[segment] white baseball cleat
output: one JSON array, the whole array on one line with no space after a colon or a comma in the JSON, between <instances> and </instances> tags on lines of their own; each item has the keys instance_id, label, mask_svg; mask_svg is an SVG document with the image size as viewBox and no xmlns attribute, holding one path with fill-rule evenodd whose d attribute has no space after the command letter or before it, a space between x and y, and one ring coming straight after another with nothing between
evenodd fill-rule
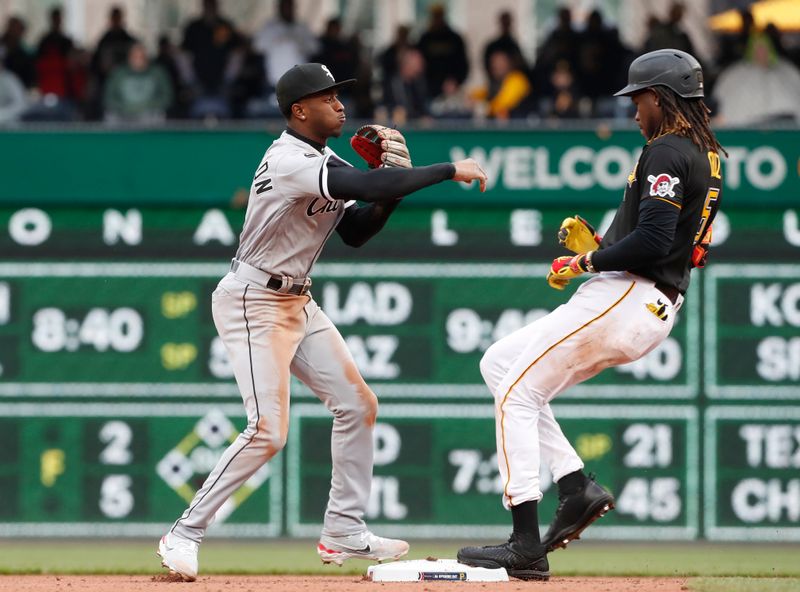
<instances>
[{"instance_id":1,"label":"white baseball cleat","mask_svg":"<svg viewBox=\"0 0 800 592\"><path fill-rule=\"evenodd\" d=\"M317 546L317 551L323 563L334 563L340 566L349 558L355 558L378 561L395 560L407 554L410 546L406 541L395 539L379 537L367 530L362 532L346 536L336 537L322 535Z\"/></svg>"},{"instance_id":2,"label":"white baseball cleat","mask_svg":"<svg viewBox=\"0 0 800 592\"><path fill-rule=\"evenodd\" d=\"M183 581L191 582L196 579L198 571L198 543L177 536L169 532L161 538L159 542L157 554L162 560L162 566L168 568L171 574L179 575Z\"/></svg>"}]
</instances>

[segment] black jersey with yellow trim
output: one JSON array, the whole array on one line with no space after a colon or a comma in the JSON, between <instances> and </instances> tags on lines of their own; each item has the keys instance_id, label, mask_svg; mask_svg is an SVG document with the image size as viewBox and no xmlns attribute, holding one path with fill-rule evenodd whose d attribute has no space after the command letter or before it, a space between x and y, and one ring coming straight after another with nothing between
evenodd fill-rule
<instances>
[{"instance_id":1,"label":"black jersey with yellow trim","mask_svg":"<svg viewBox=\"0 0 800 592\"><path fill-rule=\"evenodd\" d=\"M642 263L636 267L627 271L653 280L657 283L675 288L684 294L689 285L691 264L691 255L694 245L702 238L720 206L722 193L722 181L719 154L702 150L687 137L668 134L654 140L644 148L634 170L628 178L623 200L610 227L604 236L600 248L605 249L619 242L634 231L638 224L641 205L647 200L657 200L678 210L678 220L669 252Z\"/></svg>"}]
</instances>

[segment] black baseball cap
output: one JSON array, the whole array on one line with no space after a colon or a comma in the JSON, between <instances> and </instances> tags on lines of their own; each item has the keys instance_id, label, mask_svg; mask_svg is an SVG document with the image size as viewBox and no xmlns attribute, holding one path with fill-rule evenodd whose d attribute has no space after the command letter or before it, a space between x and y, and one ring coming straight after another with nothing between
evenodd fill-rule
<instances>
[{"instance_id":1,"label":"black baseball cap","mask_svg":"<svg viewBox=\"0 0 800 592\"><path fill-rule=\"evenodd\" d=\"M285 114L289 113L292 104L305 97L317 93L350 85L356 82L356 78L337 82L327 66L319 63L307 63L294 66L282 75L276 84L276 95L280 111Z\"/></svg>"}]
</instances>

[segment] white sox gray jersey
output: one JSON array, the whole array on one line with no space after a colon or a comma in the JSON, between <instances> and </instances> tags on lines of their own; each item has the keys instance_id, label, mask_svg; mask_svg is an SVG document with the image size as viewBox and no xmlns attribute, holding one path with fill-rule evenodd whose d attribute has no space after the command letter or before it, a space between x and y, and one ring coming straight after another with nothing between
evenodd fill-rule
<instances>
[{"instance_id":1,"label":"white sox gray jersey","mask_svg":"<svg viewBox=\"0 0 800 592\"><path fill-rule=\"evenodd\" d=\"M333 471L329 504L325 516L323 534L342 535L364 530L363 514L370 492L372 469L372 429L377 411L377 399L361 376L339 332L307 291L309 274L324 245L344 213L346 201L329 197L326 166L332 157L344 164L327 146L320 151L286 131L268 149L257 170L252 186L239 248L230 273L222 279L211 300L214 322L229 354L248 417L247 428L228 449L173 529L173 533L199 543L219 507L262 465L284 447L288 432L290 371L309 387L335 416L331 442ZM275 289L266 288L269 281Z\"/></svg>"},{"instance_id":2,"label":"white sox gray jersey","mask_svg":"<svg viewBox=\"0 0 800 592\"><path fill-rule=\"evenodd\" d=\"M345 164L330 148L325 147L323 155L295 135L286 132L269 148L258 168L251 189L249 202L236 259L242 262L276 275L302 279L307 277L323 246L343 215L345 206L354 204L331 198L327 186L327 163L332 157Z\"/></svg>"},{"instance_id":3,"label":"white sox gray jersey","mask_svg":"<svg viewBox=\"0 0 800 592\"><path fill-rule=\"evenodd\" d=\"M363 516L370 493L373 461L373 430L377 413L377 398L362 378L341 335L310 295L310 271L334 229L348 246L360 247L381 229L403 196L447 179L469 183L477 179L483 192L487 176L473 159L412 168L407 157L394 168L379 167L369 171L358 170L336 156L326 145L327 138L340 136L346 118L336 90L355 81L336 82L329 69L320 63L299 64L282 75L276 89L278 104L287 121L287 129L266 152L253 178L240 246L228 272L212 295L212 312L216 328L226 348L247 414L248 426L227 449L184 513L159 541L158 552L163 565L189 582L198 574L198 546L220 507L242 484L285 445L288 433L290 376L294 374L312 390L334 416L331 440L332 469L331 488L317 552L323 562L340 564L351 557L378 561L397 559L409 551L406 541L376 536L364 525ZM392 134L395 142L402 140L403 153L408 155L401 133ZM351 200L370 202L364 208Z\"/></svg>"}]
</instances>

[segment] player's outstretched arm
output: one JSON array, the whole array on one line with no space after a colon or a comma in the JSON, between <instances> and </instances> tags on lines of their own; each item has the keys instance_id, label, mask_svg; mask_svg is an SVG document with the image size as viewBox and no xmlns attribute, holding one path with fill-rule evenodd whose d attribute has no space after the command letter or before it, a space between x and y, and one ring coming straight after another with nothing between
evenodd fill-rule
<instances>
[{"instance_id":1,"label":"player's outstretched arm","mask_svg":"<svg viewBox=\"0 0 800 592\"><path fill-rule=\"evenodd\" d=\"M351 206L346 211L336 230L348 246L360 247L381 230L391 214L399 203L399 199L374 202L365 207ZM452 180L469 183L476 180L480 183L481 192L485 190L486 174L475 161L469 159L453 163L455 170Z\"/></svg>"},{"instance_id":2,"label":"player's outstretched arm","mask_svg":"<svg viewBox=\"0 0 800 592\"><path fill-rule=\"evenodd\" d=\"M356 153L362 157L371 169L382 167L389 167L412 168L411 159L405 138L399 130L375 124L368 124L359 128L351 139L351 145ZM452 180L470 183L475 180L479 180L481 192L485 191L486 175L479 165L473 159L466 159L455 163L456 170Z\"/></svg>"},{"instance_id":3,"label":"player's outstretched arm","mask_svg":"<svg viewBox=\"0 0 800 592\"><path fill-rule=\"evenodd\" d=\"M329 196L338 199L353 199L369 202L382 202L394 200L408 195L426 187L448 180L470 183L475 180L479 182L481 191L485 191L487 176L475 160L466 159L452 163L445 163L413 168L380 168L366 171L344 166L329 167L327 171L327 187Z\"/></svg>"},{"instance_id":4,"label":"player's outstretched arm","mask_svg":"<svg viewBox=\"0 0 800 592\"><path fill-rule=\"evenodd\" d=\"M453 180L470 184L474 181L478 181L481 193L485 191L486 185L488 179L486 174L477 162L470 158L453 163L456 169Z\"/></svg>"}]
</instances>

